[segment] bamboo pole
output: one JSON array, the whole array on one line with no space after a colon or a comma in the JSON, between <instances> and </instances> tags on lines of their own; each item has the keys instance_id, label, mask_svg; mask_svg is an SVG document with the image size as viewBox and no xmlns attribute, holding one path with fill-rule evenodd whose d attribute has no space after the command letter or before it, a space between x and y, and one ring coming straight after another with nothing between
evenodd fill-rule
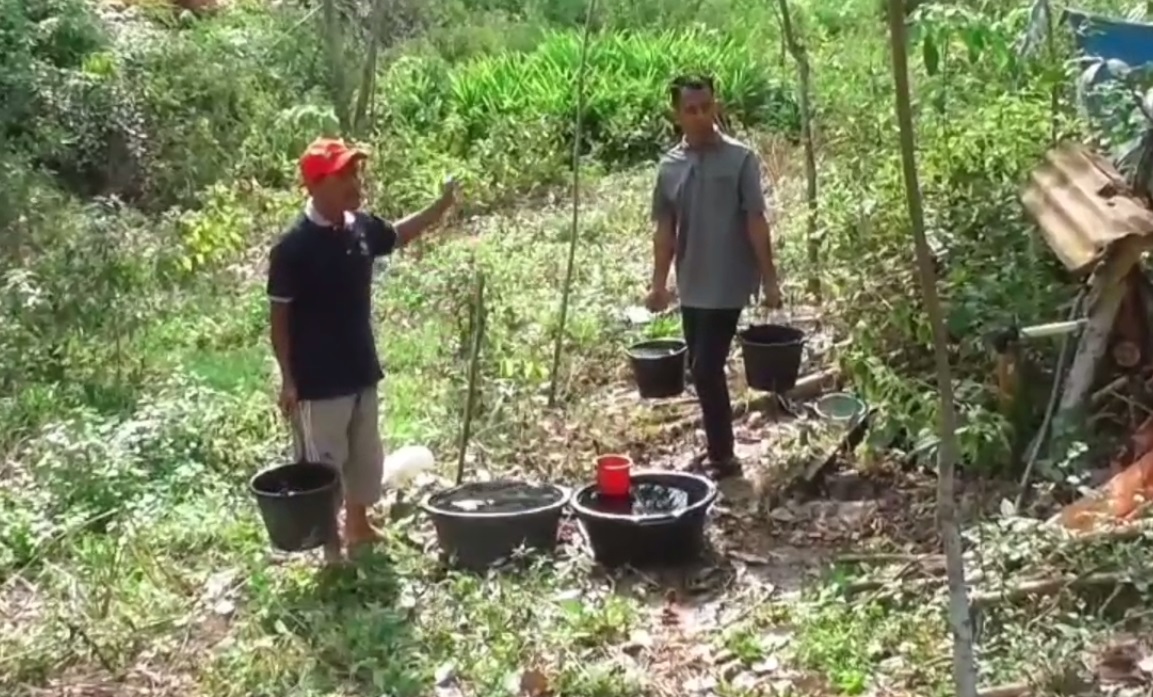
<instances>
[{"instance_id":1,"label":"bamboo pole","mask_svg":"<svg viewBox=\"0 0 1153 697\"><path fill-rule=\"evenodd\" d=\"M571 292L579 228L580 178L580 149L585 101L585 89L587 61L590 42L592 21L596 5L596 0L589 0L582 40L576 87L577 93L577 107L574 126L574 139L572 153L572 199L571 232L556 334L551 368L548 401L550 407L555 406L559 380L560 364Z\"/></svg>"},{"instance_id":2,"label":"bamboo pole","mask_svg":"<svg viewBox=\"0 0 1153 697\"><path fill-rule=\"evenodd\" d=\"M938 388L941 402L940 441L938 456L937 516L945 555L949 594L949 619L953 636L953 674L958 697L974 697L978 695L976 666L961 537L958 529L955 496L955 468L959 450L956 435L958 421L954 401L947 345L947 335L936 285L936 274L932 255L926 239L923 207L916 166L913 122L908 71L907 38L903 0L889 0L889 19L896 102L895 107L899 127L902 165L906 188L906 195L924 304L932 329Z\"/></svg>"},{"instance_id":3,"label":"bamboo pole","mask_svg":"<svg viewBox=\"0 0 1153 697\"><path fill-rule=\"evenodd\" d=\"M456 477L458 487L463 481L467 451L471 436L471 430L477 394L477 385L479 378L479 360L484 338L486 321L484 299L485 279L483 270L477 269L472 307L471 336L466 402L462 426Z\"/></svg>"}]
</instances>

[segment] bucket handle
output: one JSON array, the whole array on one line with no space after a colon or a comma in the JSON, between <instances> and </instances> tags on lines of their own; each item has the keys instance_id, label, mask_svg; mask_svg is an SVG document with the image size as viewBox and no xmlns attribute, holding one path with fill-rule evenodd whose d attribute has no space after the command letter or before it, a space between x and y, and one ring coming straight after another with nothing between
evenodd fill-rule
<instances>
[{"instance_id":1,"label":"bucket handle","mask_svg":"<svg viewBox=\"0 0 1153 697\"><path fill-rule=\"evenodd\" d=\"M769 324L774 323L776 313L785 312L785 322L787 326L794 326L795 310L797 292L795 286L787 286L788 294L787 300L782 292L782 306L778 309L771 309L764 306L761 301L761 295L759 291L753 304L754 312L749 313L746 326L753 324L758 314L762 317L765 323Z\"/></svg>"}]
</instances>

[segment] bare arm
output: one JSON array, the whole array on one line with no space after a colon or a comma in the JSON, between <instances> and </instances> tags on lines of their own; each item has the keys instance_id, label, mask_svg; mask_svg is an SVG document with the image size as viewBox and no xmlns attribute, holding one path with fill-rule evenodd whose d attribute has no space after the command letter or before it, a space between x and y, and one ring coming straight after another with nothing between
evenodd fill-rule
<instances>
[{"instance_id":1,"label":"bare arm","mask_svg":"<svg viewBox=\"0 0 1153 697\"><path fill-rule=\"evenodd\" d=\"M274 301L270 302L270 339L274 354L280 371L282 382L289 385L294 384L291 373L290 364L289 319L289 305L285 302Z\"/></svg>"},{"instance_id":2,"label":"bare arm","mask_svg":"<svg viewBox=\"0 0 1153 697\"><path fill-rule=\"evenodd\" d=\"M420 211L409 215L394 224L397 236L401 245L405 245L421 236L429 229L439 223L452 204L452 199L446 196L441 196L437 201Z\"/></svg>"},{"instance_id":3,"label":"bare arm","mask_svg":"<svg viewBox=\"0 0 1153 697\"><path fill-rule=\"evenodd\" d=\"M275 246L270 255L267 288L267 293L270 303L270 341L280 372L283 386L291 387L295 384L291 371L289 329L291 304L294 300L298 289L296 267L291 254L283 243Z\"/></svg>"},{"instance_id":4,"label":"bare arm","mask_svg":"<svg viewBox=\"0 0 1153 697\"><path fill-rule=\"evenodd\" d=\"M746 233L754 251L760 272L762 280L767 281L776 277L776 272L772 249L771 229L763 211L759 213L750 213L747 218Z\"/></svg>"},{"instance_id":5,"label":"bare arm","mask_svg":"<svg viewBox=\"0 0 1153 697\"><path fill-rule=\"evenodd\" d=\"M666 288L672 263L675 257L676 241L676 217L675 210L669 203L662 186L662 177L659 171L651 196L651 205L650 216L655 225L653 240L653 252L654 260L651 290L662 290Z\"/></svg>"},{"instance_id":6,"label":"bare arm","mask_svg":"<svg viewBox=\"0 0 1153 697\"><path fill-rule=\"evenodd\" d=\"M742 167L739 182L739 196L741 208L746 217L746 233L753 250L763 283L775 280L776 272L772 249L771 229L766 216L767 206L761 184L761 174L759 162L755 154L749 153Z\"/></svg>"},{"instance_id":7,"label":"bare arm","mask_svg":"<svg viewBox=\"0 0 1153 697\"><path fill-rule=\"evenodd\" d=\"M664 216L657 220L653 238L653 253L654 259L651 285L652 289L663 289L667 287L669 274L675 255L676 226L675 219L670 216Z\"/></svg>"}]
</instances>

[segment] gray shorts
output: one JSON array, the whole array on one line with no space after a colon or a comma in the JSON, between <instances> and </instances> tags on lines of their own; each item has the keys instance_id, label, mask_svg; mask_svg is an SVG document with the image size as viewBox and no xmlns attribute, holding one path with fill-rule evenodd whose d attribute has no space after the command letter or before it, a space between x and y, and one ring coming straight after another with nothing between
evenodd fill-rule
<instances>
[{"instance_id":1,"label":"gray shorts","mask_svg":"<svg viewBox=\"0 0 1153 697\"><path fill-rule=\"evenodd\" d=\"M369 507L381 499L384 452L379 425L378 393L375 386L355 394L331 399L304 401L299 402L293 431L297 458L304 461L330 465L340 472L346 501Z\"/></svg>"}]
</instances>

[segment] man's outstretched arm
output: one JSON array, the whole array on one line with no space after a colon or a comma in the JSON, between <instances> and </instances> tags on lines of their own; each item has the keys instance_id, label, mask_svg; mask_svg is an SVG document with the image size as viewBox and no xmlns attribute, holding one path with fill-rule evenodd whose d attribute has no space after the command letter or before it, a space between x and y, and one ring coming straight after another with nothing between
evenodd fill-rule
<instances>
[{"instance_id":1,"label":"man's outstretched arm","mask_svg":"<svg viewBox=\"0 0 1153 697\"><path fill-rule=\"evenodd\" d=\"M395 231L399 242L402 246L418 238L441 221L447 212L455 202L457 186L453 180L449 179L445 183L441 196L433 203L421 211L409 215L394 224Z\"/></svg>"}]
</instances>

